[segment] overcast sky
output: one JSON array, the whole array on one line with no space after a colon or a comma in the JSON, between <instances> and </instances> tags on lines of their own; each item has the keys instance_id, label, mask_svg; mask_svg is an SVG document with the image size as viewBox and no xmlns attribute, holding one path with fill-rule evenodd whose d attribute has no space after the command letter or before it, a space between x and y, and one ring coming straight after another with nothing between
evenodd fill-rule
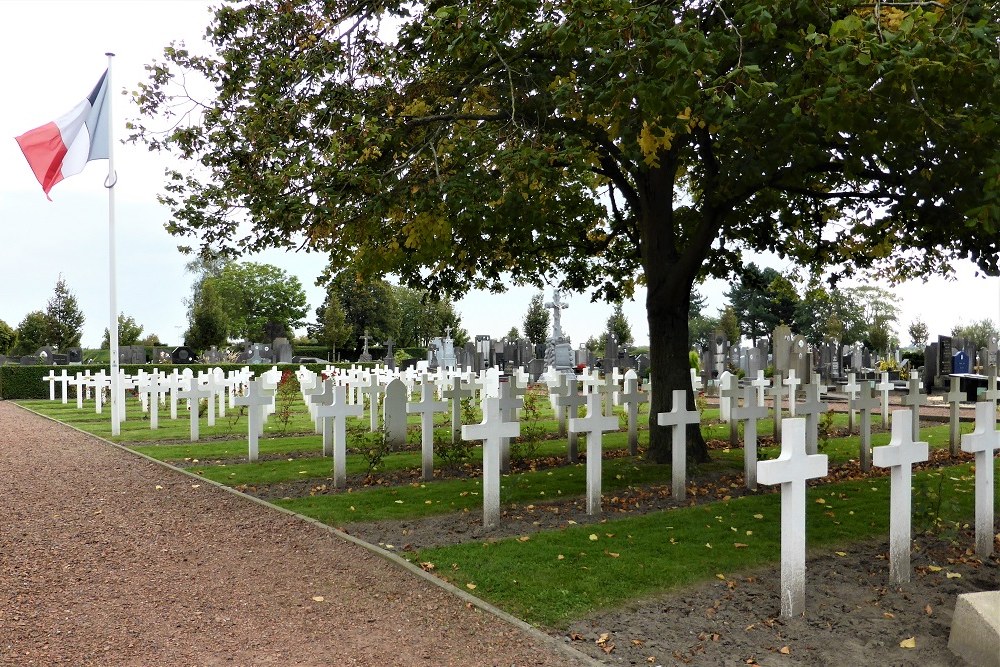
<instances>
[{"instance_id":1,"label":"overcast sky","mask_svg":"<svg viewBox=\"0 0 1000 667\"><path fill-rule=\"evenodd\" d=\"M106 161L90 162L84 172L56 185L48 202L12 137L59 117L90 93L107 64L106 51L116 52L113 74L115 138L123 137L125 117L135 114L128 97L118 94L144 78L143 66L157 58L171 39L198 44L208 21L208 3L199 0L91 2L87 0L0 2L4 20L0 24L0 85L6 101L0 114L0 279L0 318L15 327L31 310L43 310L61 273L76 296L86 317L83 345L97 346L110 319L108 280L108 196L103 186L107 171ZM155 201L169 157L118 143L115 148L119 309L167 343L178 344L186 327L184 299L189 296L192 277L184 271L185 258L176 251L177 241L163 230L169 212ZM990 317L997 322L1000 309L1000 283L995 279L976 279L971 264L960 267L958 282L908 283L893 289L902 301L897 332L906 344L906 328L916 316L928 323L932 336L948 333L954 324ZM472 293L457 304L468 333L500 336L520 323L535 288L515 287L503 295ZM601 332L612 307L591 303L588 295L571 294L561 323L576 345ZM274 264L297 276L306 289L311 314L324 295L313 283L325 265L323 256L274 252L254 259ZM648 342L644 290L624 308L638 345ZM724 304L725 282L715 281L700 288L709 300L711 314ZM760 262L784 271L791 267L763 257Z\"/></svg>"}]
</instances>

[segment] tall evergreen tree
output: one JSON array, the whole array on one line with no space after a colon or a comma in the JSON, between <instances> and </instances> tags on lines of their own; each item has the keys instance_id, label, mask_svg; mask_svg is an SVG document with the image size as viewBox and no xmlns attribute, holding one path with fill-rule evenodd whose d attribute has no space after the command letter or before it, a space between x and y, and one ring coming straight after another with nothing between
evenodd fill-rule
<instances>
[{"instance_id":1,"label":"tall evergreen tree","mask_svg":"<svg viewBox=\"0 0 1000 667\"><path fill-rule=\"evenodd\" d=\"M627 320L623 312L623 308L621 303L615 303L613 310L607 321L607 333L613 334L619 346L631 347L634 341L630 325Z\"/></svg>"},{"instance_id":2,"label":"tall evergreen tree","mask_svg":"<svg viewBox=\"0 0 1000 667\"><path fill-rule=\"evenodd\" d=\"M544 305L544 293L538 292L531 299L523 320L523 329L525 337L534 345L538 345L545 342L549 334L550 315L547 308Z\"/></svg>"},{"instance_id":3,"label":"tall evergreen tree","mask_svg":"<svg viewBox=\"0 0 1000 667\"><path fill-rule=\"evenodd\" d=\"M47 339L50 344L60 350L78 346L82 337L82 330L85 318L78 306L76 297L69 289L64 278L60 275L57 281L52 298L48 302L45 314L47 329Z\"/></svg>"}]
</instances>

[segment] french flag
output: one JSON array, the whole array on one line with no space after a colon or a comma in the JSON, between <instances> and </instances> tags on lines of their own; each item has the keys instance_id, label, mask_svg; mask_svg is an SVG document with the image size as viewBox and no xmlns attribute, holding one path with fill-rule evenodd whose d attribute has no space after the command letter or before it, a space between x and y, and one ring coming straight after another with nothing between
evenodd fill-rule
<instances>
[{"instance_id":1,"label":"french flag","mask_svg":"<svg viewBox=\"0 0 1000 667\"><path fill-rule=\"evenodd\" d=\"M73 109L56 120L18 136L16 140L47 197L53 186L67 177L80 173L89 160L109 159L109 106L106 102L108 74L106 70L89 96L78 104Z\"/></svg>"}]
</instances>

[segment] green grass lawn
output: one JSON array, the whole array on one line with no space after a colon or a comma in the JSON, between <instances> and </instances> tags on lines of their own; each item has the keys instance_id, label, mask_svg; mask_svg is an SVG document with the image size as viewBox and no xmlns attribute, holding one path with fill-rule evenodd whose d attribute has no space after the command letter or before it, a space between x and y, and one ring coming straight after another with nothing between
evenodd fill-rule
<instances>
[{"instance_id":1,"label":"green grass lawn","mask_svg":"<svg viewBox=\"0 0 1000 667\"><path fill-rule=\"evenodd\" d=\"M473 588L475 594L528 622L550 627L563 627L572 619L714 577L726 578L750 568L780 561L780 495L773 492L590 525L570 525L563 529L495 542L470 543L424 550L405 557L422 564L461 588ZM882 478L823 485L809 490L807 509L808 547L834 549L849 559L852 542L887 536L889 480ZM938 482L942 482L939 518L944 522L969 522L973 516L974 475L968 464L915 474L914 513L933 509Z\"/></svg>"}]
</instances>

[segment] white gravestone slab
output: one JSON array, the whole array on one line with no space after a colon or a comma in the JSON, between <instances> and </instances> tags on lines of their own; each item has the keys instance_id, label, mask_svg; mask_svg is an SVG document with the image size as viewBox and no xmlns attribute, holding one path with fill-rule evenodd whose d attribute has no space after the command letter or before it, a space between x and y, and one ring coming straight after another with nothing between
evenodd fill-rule
<instances>
[{"instance_id":1,"label":"white gravestone slab","mask_svg":"<svg viewBox=\"0 0 1000 667\"><path fill-rule=\"evenodd\" d=\"M772 392L774 437L775 441L780 441L781 435L781 427L783 420L783 411L784 399L787 394L787 388L784 383L782 373L776 369L773 381Z\"/></svg>"},{"instance_id":2,"label":"white gravestone slab","mask_svg":"<svg viewBox=\"0 0 1000 667\"><path fill-rule=\"evenodd\" d=\"M557 404L567 414L569 419L574 419L579 417L579 408L585 404L587 399L585 394L578 391L578 384L575 380L571 379L563 388L564 392L557 397ZM578 434L571 431L568 435L567 462L571 463L576 463L578 459Z\"/></svg>"},{"instance_id":3,"label":"white gravestone slab","mask_svg":"<svg viewBox=\"0 0 1000 667\"><path fill-rule=\"evenodd\" d=\"M828 468L828 457L824 455L808 455L805 449L805 438L806 424L804 419L786 419L783 426L782 451L776 460L758 462L758 481L763 484L781 485L781 616L787 619L801 615L805 612L806 485L806 480L826 476Z\"/></svg>"},{"instance_id":4,"label":"white gravestone slab","mask_svg":"<svg viewBox=\"0 0 1000 667\"><path fill-rule=\"evenodd\" d=\"M640 404L649 402L649 394L639 391L638 375L631 369L626 372L624 379L624 390L617 394L618 402L624 406L627 417L628 431L628 447L630 456L636 456L638 452L638 413Z\"/></svg>"},{"instance_id":5,"label":"white gravestone slab","mask_svg":"<svg viewBox=\"0 0 1000 667\"><path fill-rule=\"evenodd\" d=\"M692 391L697 394L701 389L703 385L696 369L691 367L690 371Z\"/></svg>"},{"instance_id":6,"label":"white gravestone slab","mask_svg":"<svg viewBox=\"0 0 1000 667\"><path fill-rule=\"evenodd\" d=\"M857 398L853 397L849 400L850 409L860 411L860 431L859 462L861 470L866 472L871 469L872 461L871 436L871 420L872 412L880 407L879 397L873 393L873 381L863 381L860 386Z\"/></svg>"},{"instance_id":7,"label":"white gravestone slab","mask_svg":"<svg viewBox=\"0 0 1000 667\"><path fill-rule=\"evenodd\" d=\"M450 379L451 384L449 388L445 389L442 393L443 398L450 402L451 414L451 421L452 443L458 442L461 438L462 416L462 401L467 398L471 398L474 392L465 385L461 376L457 375Z\"/></svg>"},{"instance_id":8,"label":"white gravestone slab","mask_svg":"<svg viewBox=\"0 0 1000 667\"><path fill-rule=\"evenodd\" d=\"M319 405L316 410L317 416L325 421L329 426L324 425L324 440L328 431L332 438L332 447L333 461L334 483L335 488L346 488L346 422L348 416L359 417L363 415L363 405L348 403L348 388L342 385L333 387L333 401L328 405ZM324 449L328 448L325 444Z\"/></svg>"},{"instance_id":9,"label":"white gravestone slab","mask_svg":"<svg viewBox=\"0 0 1000 667\"><path fill-rule=\"evenodd\" d=\"M434 400L436 386L434 382L425 379L421 386L421 396L420 401L406 404L407 414L420 414L421 424L422 480L429 481L433 479L434 414L440 412L446 412L448 408L448 402Z\"/></svg>"},{"instance_id":10,"label":"white gravestone slab","mask_svg":"<svg viewBox=\"0 0 1000 667\"><path fill-rule=\"evenodd\" d=\"M720 420L726 423L730 422L732 403L736 396L733 392L733 384L735 384L735 378L729 371L725 371L719 375L718 381L720 389L719 394L719 400Z\"/></svg>"},{"instance_id":11,"label":"white gravestone slab","mask_svg":"<svg viewBox=\"0 0 1000 667\"><path fill-rule=\"evenodd\" d=\"M908 393L902 399L902 404L910 408L909 415L911 419L912 437L915 439L919 438L919 411L920 407L927 404L927 395L920 392L921 383L917 377L911 377L908 382ZM898 413L905 411L896 411Z\"/></svg>"},{"instance_id":12,"label":"white gravestone slab","mask_svg":"<svg viewBox=\"0 0 1000 667\"><path fill-rule=\"evenodd\" d=\"M246 406L248 417L248 461L253 462L258 460L258 435L263 428L262 423L265 407L273 400L271 395L262 389L262 382L258 380L252 380L247 383L245 394L235 396L235 406Z\"/></svg>"},{"instance_id":13,"label":"white gravestone slab","mask_svg":"<svg viewBox=\"0 0 1000 667\"><path fill-rule=\"evenodd\" d=\"M994 538L994 452L1000 448L1000 432L996 428L996 414L990 402L985 401L976 403L976 419L974 431L961 437L961 450L975 455L975 520L976 554L984 560L992 554Z\"/></svg>"},{"instance_id":14,"label":"white gravestone slab","mask_svg":"<svg viewBox=\"0 0 1000 667\"><path fill-rule=\"evenodd\" d=\"M745 466L744 470L746 487L752 490L757 488L756 472L757 468L757 420L767 418L769 411L766 406L758 405L756 401L756 390L749 386L744 388L744 406L735 408L733 412L734 424L738 421L745 421L744 434L744 460Z\"/></svg>"},{"instance_id":15,"label":"white gravestone slab","mask_svg":"<svg viewBox=\"0 0 1000 667\"><path fill-rule=\"evenodd\" d=\"M602 441L604 432L618 430L618 421L617 417L602 415L602 404L601 397L597 394L588 395L587 409L587 417L571 419L569 423L570 432L582 433L586 434L587 454L587 468L586 497L587 513L592 516L600 514L601 508Z\"/></svg>"},{"instance_id":16,"label":"white gravestone slab","mask_svg":"<svg viewBox=\"0 0 1000 667\"><path fill-rule=\"evenodd\" d=\"M330 405L333 400L334 379L329 378L320 382L318 387L313 389L309 399L312 407L311 411L313 415L315 427L315 433L323 433L323 456L328 456L332 455L332 450L328 448L332 445L332 433L329 433L326 427L327 423L319 416L317 412L320 406Z\"/></svg>"},{"instance_id":17,"label":"white gravestone slab","mask_svg":"<svg viewBox=\"0 0 1000 667\"><path fill-rule=\"evenodd\" d=\"M894 411L892 422L890 444L874 448L874 464L879 467L891 467L890 498L890 582L898 584L909 582L911 572L910 564L912 509L912 464L927 461L929 453L928 443L913 441L910 417L905 410Z\"/></svg>"},{"instance_id":18,"label":"white gravestone slab","mask_svg":"<svg viewBox=\"0 0 1000 667\"><path fill-rule=\"evenodd\" d=\"M519 422L503 422L499 398L486 398L483 421L479 424L467 425L462 426L462 439L467 440L481 440L483 444L483 500L484 506L483 525L486 530L498 528L500 520L500 447L502 438L518 437L520 433Z\"/></svg>"},{"instance_id":19,"label":"white gravestone slab","mask_svg":"<svg viewBox=\"0 0 1000 667\"><path fill-rule=\"evenodd\" d=\"M386 442L392 449L397 449L405 445L406 441L407 414L406 407L408 392L405 384L398 378L389 383L386 387L383 405L383 416Z\"/></svg>"},{"instance_id":20,"label":"white gravestone slab","mask_svg":"<svg viewBox=\"0 0 1000 667\"><path fill-rule=\"evenodd\" d=\"M659 426L672 426L672 494L678 502L684 501L686 497L686 430L688 424L700 424L700 415L698 410L687 410L687 392L683 390L674 390L672 396L672 407L670 411L657 413L657 422Z\"/></svg>"}]
</instances>

